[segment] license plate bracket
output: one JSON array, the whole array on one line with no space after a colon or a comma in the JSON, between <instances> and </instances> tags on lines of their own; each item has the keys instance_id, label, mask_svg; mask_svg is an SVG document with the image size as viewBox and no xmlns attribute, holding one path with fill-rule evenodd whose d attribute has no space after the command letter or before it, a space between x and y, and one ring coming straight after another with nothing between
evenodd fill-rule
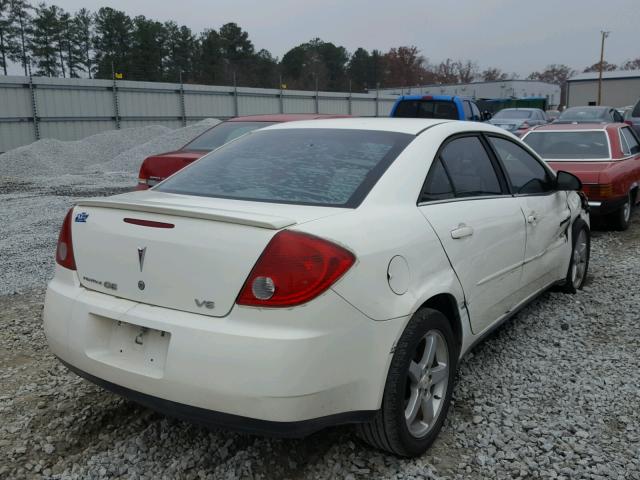
<instances>
[{"instance_id":1,"label":"license plate bracket","mask_svg":"<svg viewBox=\"0 0 640 480\"><path fill-rule=\"evenodd\" d=\"M100 340L99 344L87 349L86 353L89 357L106 364L135 373L155 378L163 378L171 334L168 332L94 315L99 325L96 325Z\"/></svg>"}]
</instances>

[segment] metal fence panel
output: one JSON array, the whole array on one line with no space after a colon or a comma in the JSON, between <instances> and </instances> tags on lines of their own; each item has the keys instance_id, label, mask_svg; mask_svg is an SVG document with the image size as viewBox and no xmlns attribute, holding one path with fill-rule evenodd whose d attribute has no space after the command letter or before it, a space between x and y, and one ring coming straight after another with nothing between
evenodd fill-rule
<instances>
[{"instance_id":1,"label":"metal fence panel","mask_svg":"<svg viewBox=\"0 0 640 480\"><path fill-rule=\"evenodd\" d=\"M216 93L203 91L199 92L195 91L185 91L185 110L187 113L187 118L203 118L207 117L226 118L234 116L234 104L232 95L228 93Z\"/></svg>"},{"instance_id":2,"label":"metal fence panel","mask_svg":"<svg viewBox=\"0 0 640 480\"><path fill-rule=\"evenodd\" d=\"M396 96L372 94L359 94L254 88L146 82L11 76L0 77L0 152L30 143L39 138L54 138L62 140L75 140L110 129L157 124L175 128L193 123L207 117L226 119L238 115L285 113L305 113L350 114L362 116L387 115Z\"/></svg>"},{"instance_id":3,"label":"metal fence panel","mask_svg":"<svg viewBox=\"0 0 640 480\"><path fill-rule=\"evenodd\" d=\"M79 140L88 136L113 129L115 124L110 120L96 120L86 119L88 120L76 121L41 121L39 125L40 133L40 138L53 138L66 141L73 140ZM26 143L30 143L34 140L32 136Z\"/></svg>"},{"instance_id":4,"label":"metal fence panel","mask_svg":"<svg viewBox=\"0 0 640 480\"><path fill-rule=\"evenodd\" d=\"M0 152L19 147L30 143L34 141L34 125L30 122L14 122L12 123L4 123L0 124ZM2 168L0 164L0 176L2 173Z\"/></svg>"}]
</instances>

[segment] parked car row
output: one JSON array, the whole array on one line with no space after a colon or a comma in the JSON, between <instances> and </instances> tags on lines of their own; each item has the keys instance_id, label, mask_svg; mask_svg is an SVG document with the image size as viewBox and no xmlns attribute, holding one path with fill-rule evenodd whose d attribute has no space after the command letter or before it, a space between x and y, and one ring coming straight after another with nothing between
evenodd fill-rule
<instances>
[{"instance_id":1,"label":"parked car row","mask_svg":"<svg viewBox=\"0 0 640 480\"><path fill-rule=\"evenodd\" d=\"M589 123L569 124L556 123L531 129L521 138L531 147L555 170L566 170L579 177L583 185L582 190L587 195L592 215L603 218L615 229L626 230L630 223L631 210L638 200L638 188L640 184L640 141L631 127L623 123Z\"/></svg>"}]
</instances>

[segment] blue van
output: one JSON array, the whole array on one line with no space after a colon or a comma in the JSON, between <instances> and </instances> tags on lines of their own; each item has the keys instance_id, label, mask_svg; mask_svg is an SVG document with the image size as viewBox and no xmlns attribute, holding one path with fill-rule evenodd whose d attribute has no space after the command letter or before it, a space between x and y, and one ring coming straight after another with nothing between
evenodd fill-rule
<instances>
[{"instance_id":1,"label":"blue van","mask_svg":"<svg viewBox=\"0 0 640 480\"><path fill-rule=\"evenodd\" d=\"M418 118L431 118L476 121L485 121L484 116L476 104L472 99L466 97L443 95L403 95L398 98L391 110L390 117Z\"/></svg>"}]
</instances>

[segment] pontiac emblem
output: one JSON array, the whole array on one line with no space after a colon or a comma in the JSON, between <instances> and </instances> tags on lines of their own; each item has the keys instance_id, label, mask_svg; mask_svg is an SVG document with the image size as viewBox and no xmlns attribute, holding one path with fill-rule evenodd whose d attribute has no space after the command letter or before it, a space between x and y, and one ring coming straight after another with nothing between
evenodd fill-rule
<instances>
[{"instance_id":1,"label":"pontiac emblem","mask_svg":"<svg viewBox=\"0 0 640 480\"><path fill-rule=\"evenodd\" d=\"M143 268L146 251L146 247L142 247L144 248L138 248L138 256L139 262L140 272L142 272Z\"/></svg>"}]
</instances>

